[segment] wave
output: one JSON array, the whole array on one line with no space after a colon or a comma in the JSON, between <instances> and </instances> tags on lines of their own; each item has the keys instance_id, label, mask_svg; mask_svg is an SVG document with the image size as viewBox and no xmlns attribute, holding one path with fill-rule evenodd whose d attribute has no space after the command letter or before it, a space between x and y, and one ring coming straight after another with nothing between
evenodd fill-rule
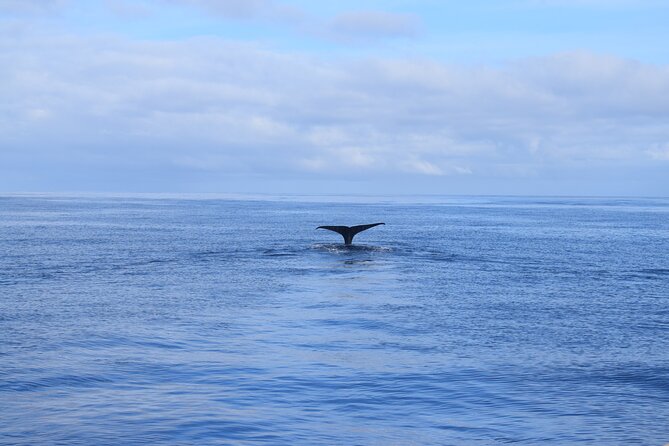
<instances>
[{"instance_id":1,"label":"wave","mask_svg":"<svg viewBox=\"0 0 669 446\"><path fill-rule=\"evenodd\" d=\"M392 248L383 246L366 245L362 245L326 244L319 243L311 245L311 249L317 251L338 254L363 253L388 253L394 251Z\"/></svg>"}]
</instances>

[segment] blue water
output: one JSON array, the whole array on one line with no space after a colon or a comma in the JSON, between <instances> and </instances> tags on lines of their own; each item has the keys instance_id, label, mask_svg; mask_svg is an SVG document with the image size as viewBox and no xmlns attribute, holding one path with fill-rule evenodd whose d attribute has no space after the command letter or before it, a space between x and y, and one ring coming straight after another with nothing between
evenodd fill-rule
<instances>
[{"instance_id":1,"label":"blue water","mask_svg":"<svg viewBox=\"0 0 669 446\"><path fill-rule=\"evenodd\" d=\"M269 200L7 196L0 199L0 444L15 445L185 445L254 444L287 445L571 445L659 445L669 442L669 199L573 199L430 197L399 201L381 198L350 203L316 197ZM386 224L357 235L354 247L344 247L338 234L314 228L324 224L358 224L385 220Z\"/></svg>"}]
</instances>

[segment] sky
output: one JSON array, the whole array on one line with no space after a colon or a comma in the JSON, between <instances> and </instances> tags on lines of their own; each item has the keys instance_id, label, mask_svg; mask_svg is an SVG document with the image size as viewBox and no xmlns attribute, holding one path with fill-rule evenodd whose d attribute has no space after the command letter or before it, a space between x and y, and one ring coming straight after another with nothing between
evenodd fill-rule
<instances>
[{"instance_id":1,"label":"sky","mask_svg":"<svg viewBox=\"0 0 669 446\"><path fill-rule=\"evenodd\" d=\"M588 196L669 196L669 2L654 0L368 0L328 2L297 0L0 0L0 192L136 192L205 193L565 195Z\"/></svg>"}]
</instances>

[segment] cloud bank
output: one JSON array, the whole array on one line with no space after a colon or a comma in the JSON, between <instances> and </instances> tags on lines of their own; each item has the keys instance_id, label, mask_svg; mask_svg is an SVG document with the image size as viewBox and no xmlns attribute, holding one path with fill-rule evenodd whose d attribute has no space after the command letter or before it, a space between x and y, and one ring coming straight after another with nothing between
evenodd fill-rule
<instances>
[{"instance_id":1,"label":"cloud bank","mask_svg":"<svg viewBox=\"0 0 669 446\"><path fill-rule=\"evenodd\" d=\"M669 68L588 52L573 52L515 61L502 66L458 66L425 59L366 58L330 59L213 38L152 42L113 37L84 38L76 35L46 36L27 28L6 31L0 39L0 163L8 170L45 171L56 166L71 172L112 170L191 173L206 172L210 175L258 175L299 178L317 175L378 177L409 176L439 178L511 178L543 176L561 166L568 170L631 166L666 168L669 137Z\"/></svg>"}]
</instances>

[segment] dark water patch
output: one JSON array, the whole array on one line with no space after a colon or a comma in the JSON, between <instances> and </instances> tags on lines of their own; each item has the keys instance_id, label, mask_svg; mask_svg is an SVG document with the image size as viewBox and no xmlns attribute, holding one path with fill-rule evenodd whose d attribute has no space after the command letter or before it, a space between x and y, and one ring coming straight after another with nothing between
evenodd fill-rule
<instances>
[{"instance_id":1,"label":"dark water patch","mask_svg":"<svg viewBox=\"0 0 669 446\"><path fill-rule=\"evenodd\" d=\"M119 334L106 333L104 335L82 330L82 332L74 339L67 340L62 342L62 347L77 349L89 353L97 351L112 352L116 349L131 351L127 349L136 350L147 354L154 353L158 350L172 350L176 351L189 348L192 343L161 334L155 333L148 337L146 332L143 336L126 336Z\"/></svg>"},{"instance_id":2,"label":"dark water patch","mask_svg":"<svg viewBox=\"0 0 669 446\"><path fill-rule=\"evenodd\" d=\"M636 388L639 392L638 397L655 399L659 401L669 401L669 365L649 368L640 364L612 364L611 367L598 369L588 373L588 378L607 386L617 389L623 389Z\"/></svg>"},{"instance_id":3,"label":"dark water patch","mask_svg":"<svg viewBox=\"0 0 669 446\"><path fill-rule=\"evenodd\" d=\"M669 269L659 268L648 268L646 269L641 269L637 271L632 272L631 274L641 278L650 279L664 280L669 279Z\"/></svg>"},{"instance_id":4,"label":"dark water patch","mask_svg":"<svg viewBox=\"0 0 669 446\"><path fill-rule=\"evenodd\" d=\"M241 250L207 250L203 251L190 252L179 257L178 262L183 266L190 266L198 264L205 264L212 265L219 264L223 265L245 261L254 257L252 253Z\"/></svg>"},{"instance_id":5,"label":"dark water patch","mask_svg":"<svg viewBox=\"0 0 669 446\"><path fill-rule=\"evenodd\" d=\"M97 375L60 375L56 376L51 376L36 380L17 380L7 379L0 383L0 392L29 392L49 390L64 390L74 388L87 388L105 386L113 382L111 379Z\"/></svg>"},{"instance_id":6,"label":"dark water patch","mask_svg":"<svg viewBox=\"0 0 669 446\"><path fill-rule=\"evenodd\" d=\"M295 257L306 253L306 249L302 247L283 247L279 248L262 248L258 250L263 256L272 257Z\"/></svg>"},{"instance_id":7,"label":"dark water patch","mask_svg":"<svg viewBox=\"0 0 669 446\"><path fill-rule=\"evenodd\" d=\"M404 335L414 335L415 333L413 329L408 327L397 325L383 320L361 317L350 317L345 319L328 319L316 321L317 325L327 328L328 327L342 329L357 329L367 331L379 331L389 333Z\"/></svg>"},{"instance_id":8,"label":"dark water patch","mask_svg":"<svg viewBox=\"0 0 669 446\"><path fill-rule=\"evenodd\" d=\"M217 414L213 413L206 419L191 421L187 421L183 420L176 425L172 433L168 438L175 438L184 441L202 442L203 441L219 441L222 437L229 441L264 442L270 442L275 441L281 438L276 432L276 428L272 423L264 422L250 423L235 419L223 420Z\"/></svg>"},{"instance_id":9,"label":"dark water patch","mask_svg":"<svg viewBox=\"0 0 669 446\"><path fill-rule=\"evenodd\" d=\"M36 262L31 265L14 266L13 270L5 270L4 274L13 276L11 280L4 279L13 284L46 281L54 281L74 279L81 280L105 276L105 272L126 275L147 275L152 274L152 269L180 262L179 258L148 258L150 259L119 262L117 259L100 259L91 263L87 262L65 263L54 265Z\"/></svg>"},{"instance_id":10,"label":"dark water patch","mask_svg":"<svg viewBox=\"0 0 669 446\"><path fill-rule=\"evenodd\" d=\"M641 269L640 272L647 274L651 274L665 276L669 276L669 269L663 268L650 268L648 269Z\"/></svg>"},{"instance_id":11,"label":"dark water patch","mask_svg":"<svg viewBox=\"0 0 669 446\"><path fill-rule=\"evenodd\" d=\"M348 266L358 265L362 265L374 262L374 260L370 259L347 259L343 261L344 266L345 265L350 265Z\"/></svg>"}]
</instances>

